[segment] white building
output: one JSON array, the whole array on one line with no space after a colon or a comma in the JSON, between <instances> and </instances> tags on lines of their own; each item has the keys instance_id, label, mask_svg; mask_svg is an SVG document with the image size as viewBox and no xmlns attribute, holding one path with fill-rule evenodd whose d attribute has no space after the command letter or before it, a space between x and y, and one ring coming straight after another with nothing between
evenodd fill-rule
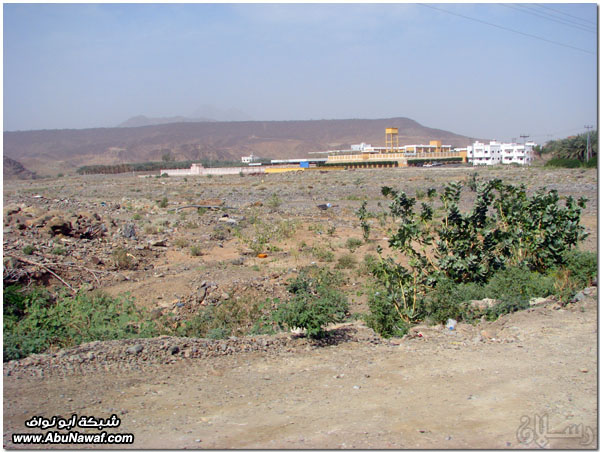
<instances>
[{"instance_id":1,"label":"white building","mask_svg":"<svg viewBox=\"0 0 600 452\"><path fill-rule=\"evenodd\" d=\"M474 165L494 165L499 163L506 164L515 163L523 165L531 164L533 157L533 149L536 143L528 141L524 144L510 143L503 143L493 140L488 145L477 141L471 146L467 147L467 160Z\"/></svg>"},{"instance_id":2,"label":"white building","mask_svg":"<svg viewBox=\"0 0 600 452\"><path fill-rule=\"evenodd\" d=\"M242 163L250 164L260 159L256 156L252 154L249 156L243 156L241 159Z\"/></svg>"}]
</instances>

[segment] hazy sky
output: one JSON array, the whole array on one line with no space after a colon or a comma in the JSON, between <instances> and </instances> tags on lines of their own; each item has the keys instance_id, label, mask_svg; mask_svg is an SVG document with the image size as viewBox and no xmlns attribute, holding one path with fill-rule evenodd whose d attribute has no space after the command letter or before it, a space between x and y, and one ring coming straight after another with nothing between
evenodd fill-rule
<instances>
[{"instance_id":1,"label":"hazy sky","mask_svg":"<svg viewBox=\"0 0 600 452\"><path fill-rule=\"evenodd\" d=\"M224 110L237 108L254 120L325 119L408 117L424 125L471 136L506 139L527 133L540 142L584 131L584 126L597 124L597 5L589 4L105 4L3 4L4 52L3 120L5 130L105 127L115 126L132 116L193 116L203 104Z\"/></svg>"}]
</instances>

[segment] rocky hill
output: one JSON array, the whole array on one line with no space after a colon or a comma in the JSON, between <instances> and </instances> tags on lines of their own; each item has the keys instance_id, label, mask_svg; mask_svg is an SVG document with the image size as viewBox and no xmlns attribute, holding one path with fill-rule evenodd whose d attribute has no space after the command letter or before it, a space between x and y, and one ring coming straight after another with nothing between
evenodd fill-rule
<instances>
[{"instance_id":1,"label":"rocky hill","mask_svg":"<svg viewBox=\"0 0 600 452\"><path fill-rule=\"evenodd\" d=\"M34 179L38 176L35 173L27 169L19 162L5 156L3 158L3 177L6 179Z\"/></svg>"},{"instance_id":2,"label":"rocky hill","mask_svg":"<svg viewBox=\"0 0 600 452\"><path fill-rule=\"evenodd\" d=\"M41 173L52 171L74 171L78 166L98 164L111 164L160 160L167 151L177 160L204 159L238 160L243 156L251 153L266 158L296 158L308 156L310 152L321 152L329 149L346 147L354 143L366 142L375 145L385 145L385 127L398 127L400 144L428 143L432 138L454 146L467 146L474 139L442 130L426 127L409 118L291 121L188 122L173 123L139 127L123 127L74 130L47 130L4 132L4 154L12 158L18 157L23 164Z\"/></svg>"}]
</instances>

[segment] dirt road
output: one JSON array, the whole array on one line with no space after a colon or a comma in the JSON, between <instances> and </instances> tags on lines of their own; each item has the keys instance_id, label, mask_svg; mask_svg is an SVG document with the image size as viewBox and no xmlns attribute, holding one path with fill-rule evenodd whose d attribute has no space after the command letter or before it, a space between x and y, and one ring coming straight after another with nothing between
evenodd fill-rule
<instances>
[{"instance_id":1,"label":"dirt road","mask_svg":"<svg viewBox=\"0 0 600 452\"><path fill-rule=\"evenodd\" d=\"M342 326L351 338L336 345L314 347L303 339L295 346L279 350L242 353L199 359L179 357L169 364L149 364L138 368L91 372L84 375L35 377L4 367L4 448L14 448L12 433L32 433L23 424L33 416L93 416L106 418L115 412L122 422L113 432L134 433L135 444L118 448L362 448L539 448L544 438L534 434L537 415L547 420L546 430L538 425L538 433L546 431L547 448L597 448L597 301L595 287L585 300L560 309L555 305L540 306L475 326L459 324L455 334L440 327L419 329L423 337L378 341L370 330L358 323ZM570 438L563 432L572 424L580 426Z\"/></svg>"}]
</instances>

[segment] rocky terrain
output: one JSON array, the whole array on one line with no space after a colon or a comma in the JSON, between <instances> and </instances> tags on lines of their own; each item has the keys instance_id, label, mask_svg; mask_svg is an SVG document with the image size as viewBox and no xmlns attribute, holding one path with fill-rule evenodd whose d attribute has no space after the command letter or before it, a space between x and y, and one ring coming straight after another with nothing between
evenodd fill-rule
<instances>
[{"instance_id":1,"label":"rocky terrain","mask_svg":"<svg viewBox=\"0 0 600 452\"><path fill-rule=\"evenodd\" d=\"M548 299L534 301L530 309L475 325L459 324L455 332L438 327L416 327L403 339L383 340L357 320L329 327L334 330L327 340L315 342L288 332L272 336L236 336L221 340L169 337L89 343L65 350L55 350L4 364L4 447L13 448L11 433L28 433L23 423L32 416L119 415L122 421L118 431L135 433L134 448L538 448L537 439L528 441L522 418L548 415L550 448L597 448L597 340L597 288L589 287L567 304ZM366 311L366 289L370 279L362 264L365 255L374 255L378 244L386 249L386 233L377 216L387 203L379 191L384 184L402 189L412 195L431 186L439 188L453 180L468 180L476 171L481 179L499 177L510 183L524 183L531 192L541 187L556 188L561 196L586 196L589 200L581 223L591 232L581 249L597 253L597 176L594 170L548 170L537 168L462 168L458 167L291 173L254 176L163 178L126 175L70 177L4 183L4 280L70 290L99 288L113 295L131 294L137 304L160 316L169 313L174 322L184 322L208 305L285 296L286 281L311 262L340 270L345 278L341 288L349 298L351 317ZM362 237L355 211L365 199L374 215L371 242L352 248L347 239ZM591 443L586 435L560 436L571 423L594 429ZM466 207L473 195L465 189L463 201ZM331 203L329 210L316 208L322 203Z\"/></svg>"}]
</instances>

